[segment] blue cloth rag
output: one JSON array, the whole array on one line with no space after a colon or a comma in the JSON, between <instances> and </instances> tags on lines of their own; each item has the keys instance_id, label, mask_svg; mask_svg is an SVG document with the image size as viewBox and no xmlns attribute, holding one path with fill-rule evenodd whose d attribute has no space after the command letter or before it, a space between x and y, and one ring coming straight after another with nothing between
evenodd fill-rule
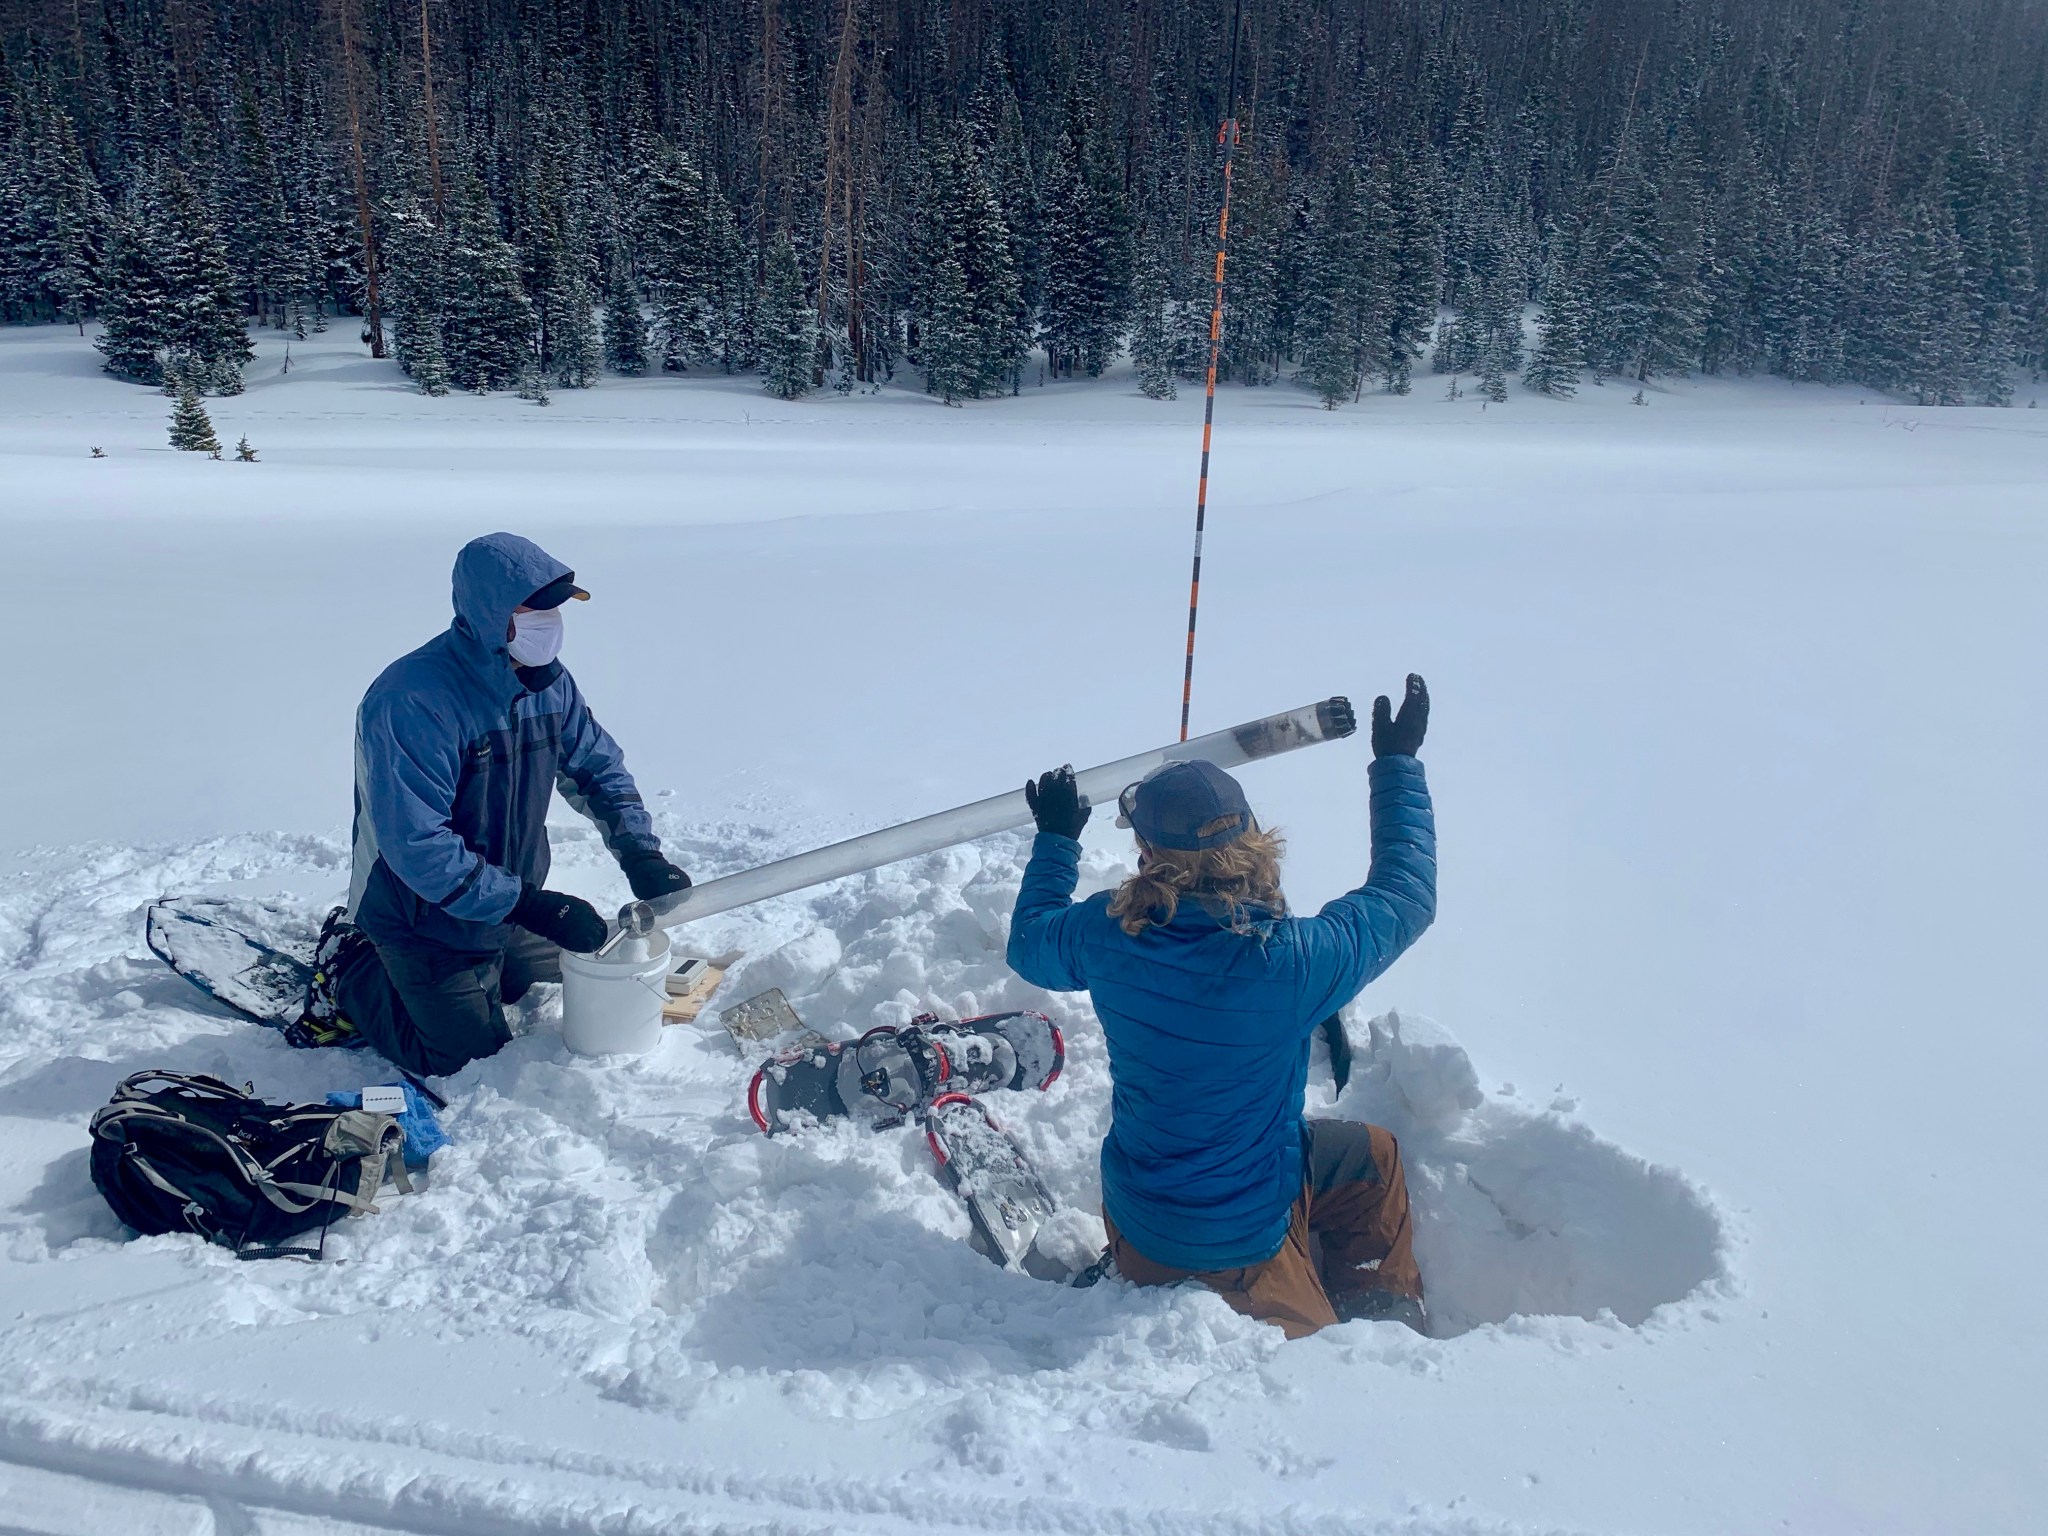
<instances>
[{"instance_id":1,"label":"blue cloth rag","mask_svg":"<svg viewBox=\"0 0 2048 1536\"><path fill-rule=\"evenodd\" d=\"M433 1154L450 1143L440 1124L433 1107L410 1083L388 1085L402 1088L406 1105L404 1111L394 1117L404 1134L404 1161L409 1168L424 1168ZM348 1092L331 1092L326 1095L326 1103L341 1108L361 1108L361 1091Z\"/></svg>"}]
</instances>

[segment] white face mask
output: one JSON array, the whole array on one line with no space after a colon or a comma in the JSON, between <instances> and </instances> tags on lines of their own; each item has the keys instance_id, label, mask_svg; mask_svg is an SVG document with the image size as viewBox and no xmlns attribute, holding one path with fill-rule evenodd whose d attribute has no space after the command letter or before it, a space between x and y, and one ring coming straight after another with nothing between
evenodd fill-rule
<instances>
[{"instance_id":1,"label":"white face mask","mask_svg":"<svg viewBox=\"0 0 2048 1536\"><path fill-rule=\"evenodd\" d=\"M543 666L553 661L561 651L564 635L563 619L559 609L515 613L512 618L514 633L507 646L508 654L516 664L526 667Z\"/></svg>"}]
</instances>

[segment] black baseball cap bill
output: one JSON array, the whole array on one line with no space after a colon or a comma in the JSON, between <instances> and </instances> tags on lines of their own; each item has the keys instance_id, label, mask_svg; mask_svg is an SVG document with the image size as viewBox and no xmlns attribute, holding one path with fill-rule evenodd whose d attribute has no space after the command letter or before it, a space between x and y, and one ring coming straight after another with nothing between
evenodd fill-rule
<instances>
[{"instance_id":1,"label":"black baseball cap bill","mask_svg":"<svg viewBox=\"0 0 2048 1536\"><path fill-rule=\"evenodd\" d=\"M557 608L572 599L589 601L590 594L576 585L573 570L540 589L527 598L522 606L534 610L547 610Z\"/></svg>"},{"instance_id":2,"label":"black baseball cap bill","mask_svg":"<svg viewBox=\"0 0 2048 1536\"><path fill-rule=\"evenodd\" d=\"M1228 773L1204 759L1166 763L1145 776L1122 797L1123 818L1149 846L1180 851L1197 851L1220 847L1235 841L1254 826L1251 810L1240 786Z\"/></svg>"}]
</instances>

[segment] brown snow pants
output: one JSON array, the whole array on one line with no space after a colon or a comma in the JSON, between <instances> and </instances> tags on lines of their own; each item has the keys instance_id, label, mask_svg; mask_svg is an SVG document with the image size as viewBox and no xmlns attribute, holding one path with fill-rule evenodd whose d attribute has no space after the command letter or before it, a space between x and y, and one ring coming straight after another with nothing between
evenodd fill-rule
<instances>
[{"instance_id":1,"label":"brown snow pants","mask_svg":"<svg viewBox=\"0 0 2048 1536\"><path fill-rule=\"evenodd\" d=\"M1138 1252L1104 1215L1117 1272L1137 1285L1166 1285L1195 1278L1219 1294L1235 1311L1279 1325L1290 1338L1302 1337L1338 1322L1359 1299L1377 1290L1420 1299L1424 1291L1415 1259L1408 1196L1397 1141L1386 1129L1357 1122L1322 1120L1307 1123L1303 1190L1294 1205L1286 1239L1277 1254L1257 1265L1218 1272L1194 1272L1156 1263Z\"/></svg>"}]
</instances>

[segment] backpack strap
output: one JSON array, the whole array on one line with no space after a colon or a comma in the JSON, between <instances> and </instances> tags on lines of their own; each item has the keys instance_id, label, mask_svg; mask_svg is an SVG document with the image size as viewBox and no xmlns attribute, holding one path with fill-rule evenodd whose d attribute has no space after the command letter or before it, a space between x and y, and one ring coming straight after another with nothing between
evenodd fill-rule
<instances>
[{"instance_id":1,"label":"backpack strap","mask_svg":"<svg viewBox=\"0 0 2048 1536\"><path fill-rule=\"evenodd\" d=\"M119 1084L112 1098L114 1103L148 1098L152 1092L167 1088L203 1098L253 1100L253 1085L246 1084L240 1089L216 1077L204 1074L183 1074L160 1070L152 1070L133 1074Z\"/></svg>"}]
</instances>

